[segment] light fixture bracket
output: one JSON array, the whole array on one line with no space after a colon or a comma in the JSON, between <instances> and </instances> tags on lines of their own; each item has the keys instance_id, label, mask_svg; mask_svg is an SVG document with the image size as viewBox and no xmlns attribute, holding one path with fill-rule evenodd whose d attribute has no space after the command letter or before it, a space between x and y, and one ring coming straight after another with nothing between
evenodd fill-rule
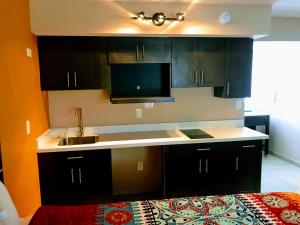
<instances>
[{"instance_id":1,"label":"light fixture bracket","mask_svg":"<svg viewBox=\"0 0 300 225\"><path fill-rule=\"evenodd\" d=\"M154 25L158 26L162 26L165 22L166 21L177 21L181 22L181 21L185 20L185 17L183 12L178 12L176 15L176 17L166 17L164 13L162 12L160 12L154 13L152 17L147 16L146 17L145 12L142 11L138 13L137 12L136 16L135 16L131 18L137 20L141 21L146 20L151 20Z\"/></svg>"}]
</instances>

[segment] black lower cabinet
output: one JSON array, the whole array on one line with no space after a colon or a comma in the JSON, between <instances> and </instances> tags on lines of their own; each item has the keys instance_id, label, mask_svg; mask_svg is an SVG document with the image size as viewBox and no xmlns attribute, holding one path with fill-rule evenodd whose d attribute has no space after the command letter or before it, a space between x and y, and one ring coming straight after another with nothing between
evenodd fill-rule
<instances>
[{"instance_id":1,"label":"black lower cabinet","mask_svg":"<svg viewBox=\"0 0 300 225\"><path fill-rule=\"evenodd\" d=\"M93 150L89 151L69 152L43 153L39 153L38 156L39 168L40 184L42 203L43 205L56 204L54 205L65 204L71 205L82 204L96 204L100 202L106 202L111 195L112 186L111 165L111 154L110 150Z\"/></svg>"},{"instance_id":2,"label":"black lower cabinet","mask_svg":"<svg viewBox=\"0 0 300 225\"><path fill-rule=\"evenodd\" d=\"M251 141L249 142L235 142L217 143L195 144L168 146L164 148L165 170L165 191L166 197L179 197L197 195L206 195L227 194L251 192L260 192L261 160L261 141Z\"/></svg>"},{"instance_id":3,"label":"black lower cabinet","mask_svg":"<svg viewBox=\"0 0 300 225\"><path fill-rule=\"evenodd\" d=\"M236 147L237 151L235 157L236 157L235 180L234 189L236 193L245 193L260 192L261 182L261 171L262 145L262 141L250 142L237 142Z\"/></svg>"}]
</instances>

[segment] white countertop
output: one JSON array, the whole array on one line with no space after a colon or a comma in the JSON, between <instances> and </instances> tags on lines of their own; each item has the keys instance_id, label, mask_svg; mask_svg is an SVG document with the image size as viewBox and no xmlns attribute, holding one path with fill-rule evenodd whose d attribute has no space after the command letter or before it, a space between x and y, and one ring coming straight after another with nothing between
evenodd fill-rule
<instances>
[{"instance_id":1,"label":"white countertop","mask_svg":"<svg viewBox=\"0 0 300 225\"><path fill-rule=\"evenodd\" d=\"M247 116L268 116L271 114L269 112L263 111L245 111L244 115Z\"/></svg>"},{"instance_id":2,"label":"white countertop","mask_svg":"<svg viewBox=\"0 0 300 225\"><path fill-rule=\"evenodd\" d=\"M48 130L41 136L37 139L38 153L71 151L88 150L104 149L123 148L145 146L170 145L180 144L203 143L234 141L257 140L268 139L268 135L243 127L243 120L227 120L225 121L210 121L198 122L176 123L152 124L127 125L111 126L89 127L85 127L85 136L95 135L108 134L127 132L139 132L140 137L145 132L145 139L127 140L109 141L102 141L92 144L61 146L57 145L64 136L68 137L76 136L78 128L71 128L65 129L61 128ZM213 136L213 138L195 139L190 139L181 132L180 129L198 129L198 128ZM162 138L157 138L159 133L163 133ZM154 138L150 138L152 134Z\"/></svg>"}]
</instances>

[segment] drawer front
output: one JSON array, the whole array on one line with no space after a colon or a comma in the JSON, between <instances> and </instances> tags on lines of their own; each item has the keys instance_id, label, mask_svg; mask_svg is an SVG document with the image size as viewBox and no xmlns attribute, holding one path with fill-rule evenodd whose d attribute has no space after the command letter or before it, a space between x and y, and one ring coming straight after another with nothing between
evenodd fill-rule
<instances>
[{"instance_id":1,"label":"drawer front","mask_svg":"<svg viewBox=\"0 0 300 225\"><path fill-rule=\"evenodd\" d=\"M183 153L181 154L185 154L188 152L201 152L206 151L217 150L222 148L222 145L219 143L202 143L200 144L189 144L177 145L171 146L168 148L172 151L178 151Z\"/></svg>"},{"instance_id":2,"label":"drawer front","mask_svg":"<svg viewBox=\"0 0 300 225\"><path fill-rule=\"evenodd\" d=\"M269 117L270 116L246 116L244 120L245 126L254 126L263 125L267 124Z\"/></svg>"},{"instance_id":3,"label":"drawer front","mask_svg":"<svg viewBox=\"0 0 300 225\"><path fill-rule=\"evenodd\" d=\"M244 141L232 142L236 149L241 150L262 150L262 140L251 140L249 141Z\"/></svg>"}]
</instances>

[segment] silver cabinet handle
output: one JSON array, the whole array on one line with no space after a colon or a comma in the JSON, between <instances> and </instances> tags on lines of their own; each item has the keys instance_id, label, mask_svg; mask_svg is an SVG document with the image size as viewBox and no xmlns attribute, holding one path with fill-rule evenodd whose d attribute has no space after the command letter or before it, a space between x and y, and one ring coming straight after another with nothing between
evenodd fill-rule
<instances>
[{"instance_id":1,"label":"silver cabinet handle","mask_svg":"<svg viewBox=\"0 0 300 225\"><path fill-rule=\"evenodd\" d=\"M246 145L241 147L245 148L255 148L257 146L255 145Z\"/></svg>"},{"instance_id":2,"label":"silver cabinet handle","mask_svg":"<svg viewBox=\"0 0 300 225\"><path fill-rule=\"evenodd\" d=\"M79 175L79 183L82 184L82 179L81 168L78 169Z\"/></svg>"},{"instance_id":3,"label":"silver cabinet handle","mask_svg":"<svg viewBox=\"0 0 300 225\"><path fill-rule=\"evenodd\" d=\"M202 159L200 159L199 162L199 172L201 175L202 171Z\"/></svg>"},{"instance_id":4,"label":"silver cabinet handle","mask_svg":"<svg viewBox=\"0 0 300 225\"><path fill-rule=\"evenodd\" d=\"M70 79L69 72L67 72L67 87L70 87Z\"/></svg>"},{"instance_id":5,"label":"silver cabinet handle","mask_svg":"<svg viewBox=\"0 0 300 225\"><path fill-rule=\"evenodd\" d=\"M139 47L140 46L136 45L136 60L139 60Z\"/></svg>"},{"instance_id":6,"label":"silver cabinet handle","mask_svg":"<svg viewBox=\"0 0 300 225\"><path fill-rule=\"evenodd\" d=\"M74 171L72 167L71 169L71 181L73 185L74 183Z\"/></svg>"},{"instance_id":7,"label":"silver cabinet handle","mask_svg":"<svg viewBox=\"0 0 300 225\"><path fill-rule=\"evenodd\" d=\"M210 148L200 148L195 150L199 151L207 151L212 149Z\"/></svg>"},{"instance_id":8,"label":"silver cabinet handle","mask_svg":"<svg viewBox=\"0 0 300 225\"><path fill-rule=\"evenodd\" d=\"M206 159L206 172L208 175L208 159Z\"/></svg>"},{"instance_id":9,"label":"silver cabinet handle","mask_svg":"<svg viewBox=\"0 0 300 225\"><path fill-rule=\"evenodd\" d=\"M78 73L74 72L74 82L76 88L77 86L77 74Z\"/></svg>"},{"instance_id":10,"label":"silver cabinet handle","mask_svg":"<svg viewBox=\"0 0 300 225\"><path fill-rule=\"evenodd\" d=\"M204 82L204 69L202 69L201 72L201 83L203 86Z\"/></svg>"},{"instance_id":11,"label":"silver cabinet handle","mask_svg":"<svg viewBox=\"0 0 300 225\"><path fill-rule=\"evenodd\" d=\"M230 84L231 83L227 82L226 94L227 96L228 97L230 93Z\"/></svg>"},{"instance_id":12,"label":"silver cabinet handle","mask_svg":"<svg viewBox=\"0 0 300 225\"><path fill-rule=\"evenodd\" d=\"M142 57L144 60L144 56L145 50L144 45L142 45Z\"/></svg>"},{"instance_id":13,"label":"silver cabinet handle","mask_svg":"<svg viewBox=\"0 0 300 225\"><path fill-rule=\"evenodd\" d=\"M236 157L236 171L240 170L239 169L239 157Z\"/></svg>"},{"instance_id":14,"label":"silver cabinet handle","mask_svg":"<svg viewBox=\"0 0 300 225\"><path fill-rule=\"evenodd\" d=\"M79 159L83 159L83 156L79 156L77 157L68 157L67 160L72 160Z\"/></svg>"}]
</instances>

